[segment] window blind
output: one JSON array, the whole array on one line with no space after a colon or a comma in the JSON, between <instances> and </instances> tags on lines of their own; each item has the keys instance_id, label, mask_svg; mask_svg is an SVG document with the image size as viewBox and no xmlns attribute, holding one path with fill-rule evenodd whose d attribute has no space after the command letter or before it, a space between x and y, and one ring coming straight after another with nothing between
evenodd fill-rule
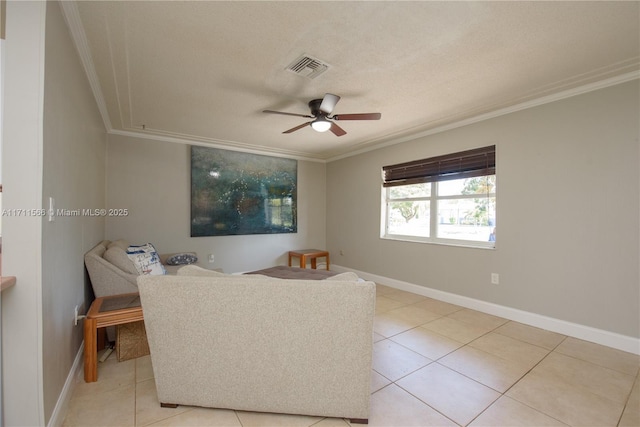
<instances>
[{"instance_id":1,"label":"window blind","mask_svg":"<svg viewBox=\"0 0 640 427\"><path fill-rule=\"evenodd\" d=\"M495 145L414 161L394 165L384 166L382 170L384 187L458 179L489 175L495 174Z\"/></svg>"}]
</instances>

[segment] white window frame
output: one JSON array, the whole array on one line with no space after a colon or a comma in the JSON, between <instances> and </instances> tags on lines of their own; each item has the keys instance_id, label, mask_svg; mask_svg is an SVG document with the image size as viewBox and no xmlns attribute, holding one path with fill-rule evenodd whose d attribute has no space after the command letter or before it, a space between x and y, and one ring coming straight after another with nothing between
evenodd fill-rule
<instances>
[{"instance_id":1,"label":"white window frame","mask_svg":"<svg viewBox=\"0 0 640 427\"><path fill-rule=\"evenodd\" d=\"M495 160L495 145L489 146L386 166L382 167L382 179L380 233L381 239L397 240L413 242L442 244L443 245L494 249L496 245L495 228L490 233L486 241L444 237L438 237L438 228L442 220L438 207L442 203L448 200L467 200L485 198L492 200L493 207L490 212L490 226L496 227L497 206L496 185L491 186L491 192L482 194L458 194L448 195L450 188L443 191L444 195L437 194L441 183L473 178L492 177L497 185L497 176ZM424 210L416 225L419 228L399 230L394 224L393 229L395 233L390 231L390 222L398 219L392 213L392 204L405 201L414 202L429 202L429 224L424 221ZM411 186L416 184L429 186L429 196L424 195L427 191L417 192L415 196L404 196L412 192L400 192L404 197L392 197L393 189ZM461 225L460 218L456 215L456 221L451 223L454 234L455 227ZM416 234L399 234L398 231L405 233L416 230ZM429 236L424 236L428 225Z\"/></svg>"},{"instance_id":2,"label":"white window frame","mask_svg":"<svg viewBox=\"0 0 640 427\"><path fill-rule=\"evenodd\" d=\"M475 199L479 198L479 194L442 196L438 196L438 182L433 182L427 183L431 185L430 196L409 197L401 198L391 198L390 194L392 187L382 187L381 239L437 244L478 248L496 249L496 241L486 241L466 240L442 238L437 237L438 217L438 201L443 200ZM430 206L430 228L429 237L389 233L389 215L391 210L390 203L401 201L428 201ZM497 201L496 192L486 193L486 197L493 197ZM495 176L493 175L482 175L484 176Z\"/></svg>"}]
</instances>

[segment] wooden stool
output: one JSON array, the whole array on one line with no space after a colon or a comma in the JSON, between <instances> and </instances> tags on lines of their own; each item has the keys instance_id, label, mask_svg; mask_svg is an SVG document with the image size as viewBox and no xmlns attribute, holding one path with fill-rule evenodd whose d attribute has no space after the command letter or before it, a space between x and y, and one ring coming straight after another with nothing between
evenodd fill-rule
<instances>
[{"instance_id":1,"label":"wooden stool","mask_svg":"<svg viewBox=\"0 0 640 427\"><path fill-rule=\"evenodd\" d=\"M288 251L288 265L292 267L292 257L299 257L300 261L300 268L306 268L307 259L310 259L312 269L317 269L317 258L326 257L326 270L330 270L330 257L329 252L315 249L304 249L302 250Z\"/></svg>"}]
</instances>

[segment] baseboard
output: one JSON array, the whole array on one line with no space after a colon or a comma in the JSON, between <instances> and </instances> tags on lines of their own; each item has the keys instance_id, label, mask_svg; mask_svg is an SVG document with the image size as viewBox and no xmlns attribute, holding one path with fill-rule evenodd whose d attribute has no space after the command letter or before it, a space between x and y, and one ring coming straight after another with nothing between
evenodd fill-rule
<instances>
[{"instance_id":1,"label":"baseboard","mask_svg":"<svg viewBox=\"0 0 640 427\"><path fill-rule=\"evenodd\" d=\"M454 304L543 329L610 347L634 354L640 354L640 339L550 317L504 306L438 290L415 284L356 270L338 265L332 264L331 269L337 272L353 271L361 278L402 290Z\"/></svg>"},{"instance_id":2,"label":"baseboard","mask_svg":"<svg viewBox=\"0 0 640 427\"><path fill-rule=\"evenodd\" d=\"M62 426L69 407L69 404L75 388L77 376L80 376L83 367L84 341L78 350L71 369L69 372L66 380L55 407L49 420L47 427L57 427Z\"/></svg>"}]
</instances>

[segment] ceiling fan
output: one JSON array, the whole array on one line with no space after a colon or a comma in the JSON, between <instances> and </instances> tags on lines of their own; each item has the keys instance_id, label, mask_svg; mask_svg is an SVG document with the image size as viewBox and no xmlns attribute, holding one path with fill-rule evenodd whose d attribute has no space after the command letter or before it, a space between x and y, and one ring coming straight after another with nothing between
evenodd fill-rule
<instances>
[{"instance_id":1,"label":"ceiling fan","mask_svg":"<svg viewBox=\"0 0 640 427\"><path fill-rule=\"evenodd\" d=\"M282 133L289 134L309 125L318 132L324 132L329 130L337 136L341 136L347 133L333 121L342 120L379 120L381 117L381 113L365 113L330 115L341 97L328 93L321 99L315 99L309 102L308 104L311 111L311 115L284 112L269 110L263 110L264 113L287 115L315 119L285 131Z\"/></svg>"}]
</instances>

